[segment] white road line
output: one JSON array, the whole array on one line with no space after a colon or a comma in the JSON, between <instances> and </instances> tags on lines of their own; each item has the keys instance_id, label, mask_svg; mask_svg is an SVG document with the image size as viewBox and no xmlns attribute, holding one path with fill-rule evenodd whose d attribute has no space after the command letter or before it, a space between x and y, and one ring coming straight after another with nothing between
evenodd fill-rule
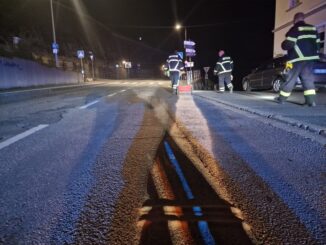
<instances>
[{"instance_id":1,"label":"white road line","mask_svg":"<svg viewBox=\"0 0 326 245\"><path fill-rule=\"evenodd\" d=\"M79 109L86 109L86 108L99 102L99 100L97 100L92 102L91 102L83 106L79 107Z\"/></svg>"},{"instance_id":2,"label":"white road line","mask_svg":"<svg viewBox=\"0 0 326 245\"><path fill-rule=\"evenodd\" d=\"M114 93L107 95L107 97L111 97L116 95L118 93Z\"/></svg>"},{"instance_id":3,"label":"white road line","mask_svg":"<svg viewBox=\"0 0 326 245\"><path fill-rule=\"evenodd\" d=\"M22 139L32 134L49 126L50 125L44 124L42 124L38 126L30 129L9 139L5 141L0 143L0 150Z\"/></svg>"},{"instance_id":4,"label":"white road line","mask_svg":"<svg viewBox=\"0 0 326 245\"><path fill-rule=\"evenodd\" d=\"M127 90L120 90L122 91L118 91L121 92L125 92Z\"/></svg>"}]
</instances>

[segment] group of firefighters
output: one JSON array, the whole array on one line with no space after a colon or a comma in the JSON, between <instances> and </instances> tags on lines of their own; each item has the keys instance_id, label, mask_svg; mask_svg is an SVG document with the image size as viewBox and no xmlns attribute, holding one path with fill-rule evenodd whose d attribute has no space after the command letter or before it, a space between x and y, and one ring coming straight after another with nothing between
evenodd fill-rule
<instances>
[{"instance_id":1,"label":"group of firefighters","mask_svg":"<svg viewBox=\"0 0 326 245\"><path fill-rule=\"evenodd\" d=\"M305 105L313 107L316 106L315 99L316 93L313 76L313 65L315 61L319 60L319 51L320 41L316 27L315 27L304 22L305 17L303 13L296 13L293 20L294 24L292 28L287 32L286 37L282 44L282 49L287 51L287 58L288 58L285 69L286 71L286 80L282 85L279 96L275 98L275 102L282 104L287 100L296 84L298 77L301 79L304 92L305 101ZM224 50L220 50L218 53L219 58L214 69L214 75L218 75L218 92L225 93L225 84L231 94L233 90L232 78L233 64L232 58L226 55ZM179 85L179 81L181 73L184 69L183 62L177 51L174 54L170 55L167 61L167 68L169 71L173 89L176 90Z\"/></svg>"}]
</instances>

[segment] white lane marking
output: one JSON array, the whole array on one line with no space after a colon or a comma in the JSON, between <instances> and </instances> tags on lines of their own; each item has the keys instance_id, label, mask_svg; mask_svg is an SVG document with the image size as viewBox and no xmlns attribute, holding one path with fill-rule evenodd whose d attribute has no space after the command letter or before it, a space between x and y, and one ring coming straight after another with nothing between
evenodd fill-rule
<instances>
[{"instance_id":1,"label":"white lane marking","mask_svg":"<svg viewBox=\"0 0 326 245\"><path fill-rule=\"evenodd\" d=\"M97 100L92 102L91 102L83 106L79 107L79 109L86 109L86 108L99 102L99 100Z\"/></svg>"},{"instance_id":2,"label":"white lane marking","mask_svg":"<svg viewBox=\"0 0 326 245\"><path fill-rule=\"evenodd\" d=\"M9 139L5 141L0 143L0 150L22 139L32 134L49 126L49 125L46 124L42 124L30 129Z\"/></svg>"},{"instance_id":3,"label":"white lane marking","mask_svg":"<svg viewBox=\"0 0 326 245\"><path fill-rule=\"evenodd\" d=\"M127 90L120 90L122 91L118 91L121 92L125 92Z\"/></svg>"},{"instance_id":4,"label":"white lane marking","mask_svg":"<svg viewBox=\"0 0 326 245\"><path fill-rule=\"evenodd\" d=\"M107 95L107 97L111 97L116 95L118 93L114 93Z\"/></svg>"}]
</instances>

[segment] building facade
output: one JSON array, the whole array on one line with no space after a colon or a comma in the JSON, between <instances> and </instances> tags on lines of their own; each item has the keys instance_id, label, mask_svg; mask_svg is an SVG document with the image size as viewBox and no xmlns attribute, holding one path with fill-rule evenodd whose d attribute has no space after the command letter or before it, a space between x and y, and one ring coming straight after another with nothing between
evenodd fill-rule
<instances>
[{"instance_id":1,"label":"building facade","mask_svg":"<svg viewBox=\"0 0 326 245\"><path fill-rule=\"evenodd\" d=\"M321 53L326 54L325 43L326 17L326 0L276 0L275 26L274 33L274 52L273 56L276 57L286 53L281 49L281 44L285 38L285 35L290 28L292 27L293 23L293 18L295 14L299 12L303 12L306 18L306 22L313 25L317 27L320 36L321 42Z\"/></svg>"}]
</instances>

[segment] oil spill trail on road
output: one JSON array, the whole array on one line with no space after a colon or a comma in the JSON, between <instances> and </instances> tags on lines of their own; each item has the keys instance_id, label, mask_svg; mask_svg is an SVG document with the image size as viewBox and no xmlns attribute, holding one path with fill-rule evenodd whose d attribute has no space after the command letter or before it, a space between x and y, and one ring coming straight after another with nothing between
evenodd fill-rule
<instances>
[{"instance_id":1,"label":"oil spill trail on road","mask_svg":"<svg viewBox=\"0 0 326 245\"><path fill-rule=\"evenodd\" d=\"M220 198L197 169L172 139L167 135L161 143L151 171L148 180L148 189L149 199L145 201L142 207L139 211L140 217L138 224L141 230L141 237L140 244L249 244L253 244L243 229L242 220L238 218L232 213L230 204Z\"/></svg>"}]
</instances>

